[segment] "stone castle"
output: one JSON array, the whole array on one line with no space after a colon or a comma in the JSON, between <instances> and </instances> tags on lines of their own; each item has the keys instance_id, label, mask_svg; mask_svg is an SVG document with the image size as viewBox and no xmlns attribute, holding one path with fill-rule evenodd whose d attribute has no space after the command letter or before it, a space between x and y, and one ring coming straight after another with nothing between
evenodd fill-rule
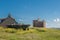
<instances>
[{"instance_id":1,"label":"stone castle","mask_svg":"<svg viewBox=\"0 0 60 40\"><path fill-rule=\"evenodd\" d=\"M20 26L21 26L20 23L19 25L17 21L16 23L16 21L11 15L10 13L6 18L0 18L0 26L8 27L6 26L9 25L7 26L12 25L14 25L15 27ZM45 27L46 24L44 20L42 21L38 18L37 20L33 20L33 27ZM16 25L17 25L18 26L16 26ZM24 25L22 25L22 26L23 26ZM13 27L14 26L12 26L12 27Z\"/></svg>"},{"instance_id":2,"label":"stone castle","mask_svg":"<svg viewBox=\"0 0 60 40\"><path fill-rule=\"evenodd\" d=\"M46 26L46 22L44 20L42 21L38 18L37 20L33 20L33 27L46 27L45 24Z\"/></svg>"},{"instance_id":3,"label":"stone castle","mask_svg":"<svg viewBox=\"0 0 60 40\"><path fill-rule=\"evenodd\" d=\"M12 25L13 24L18 24L15 19L10 15L12 14L10 14L5 18L0 18L0 26Z\"/></svg>"}]
</instances>

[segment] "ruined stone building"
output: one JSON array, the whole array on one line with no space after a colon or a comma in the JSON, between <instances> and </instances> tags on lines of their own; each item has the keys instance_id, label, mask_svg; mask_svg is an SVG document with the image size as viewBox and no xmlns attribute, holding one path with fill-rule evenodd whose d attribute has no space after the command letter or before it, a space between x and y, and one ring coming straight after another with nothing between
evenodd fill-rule
<instances>
[{"instance_id":1,"label":"ruined stone building","mask_svg":"<svg viewBox=\"0 0 60 40\"><path fill-rule=\"evenodd\" d=\"M16 20L12 17L11 18L11 14L10 14L5 18L0 18L0 26L4 26L8 25L17 24Z\"/></svg>"},{"instance_id":2,"label":"ruined stone building","mask_svg":"<svg viewBox=\"0 0 60 40\"><path fill-rule=\"evenodd\" d=\"M0 26L7 27L7 26L11 27L15 28L13 27L18 28L27 28L29 25L22 24L22 25L17 22L16 21L11 15L10 13L6 18L0 18ZM45 21L43 19L42 21L38 18L37 20L33 20L33 27L45 27L46 25Z\"/></svg>"},{"instance_id":3,"label":"ruined stone building","mask_svg":"<svg viewBox=\"0 0 60 40\"><path fill-rule=\"evenodd\" d=\"M25 30L31 25L25 24L20 24L17 22L16 21L11 15L10 13L6 18L0 18L0 27L11 28L17 28L15 29L21 28L19 29L23 28L21 29Z\"/></svg>"},{"instance_id":4,"label":"ruined stone building","mask_svg":"<svg viewBox=\"0 0 60 40\"><path fill-rule=\"evenodd\" d=\"M46 25L45 21L43 19L42 21L38 18L37 20L33 20L33 27L45 27Z\"/></svg>"}]
</instances>

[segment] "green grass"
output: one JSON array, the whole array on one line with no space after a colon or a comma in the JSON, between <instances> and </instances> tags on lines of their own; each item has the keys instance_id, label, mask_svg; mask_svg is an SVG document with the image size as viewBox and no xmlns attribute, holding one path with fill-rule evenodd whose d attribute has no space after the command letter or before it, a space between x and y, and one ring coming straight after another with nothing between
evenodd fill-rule
<instances>
[{"instance_id":1,"label":"green grass","mask_svg":"<svg viewBox=\"0 0 60 40\"><path fill-rule=\"evenodd\" d=\"M31 28L28 30L24 31L21 29L17 29L19 30L8 28L4 28L0 27L0 40L60 40L60 30L56 29L52 29L42 28Z\"/></svg>"}]
</instances>

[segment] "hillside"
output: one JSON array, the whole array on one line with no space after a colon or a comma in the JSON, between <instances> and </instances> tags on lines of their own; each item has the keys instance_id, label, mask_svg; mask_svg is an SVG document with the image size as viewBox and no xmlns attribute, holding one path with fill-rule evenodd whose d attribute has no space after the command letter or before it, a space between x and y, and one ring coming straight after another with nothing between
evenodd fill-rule
<instances>
[{"instance_id":1,"label":"hillside","mask_svg":"<svg viewBox=\"0 0 60 40\"><path fill-rule=\"evenodd\" d=\"M0 40L60 40L60 30L56 29L52 29L40 28L30 28L29 30L23 31L22 29L18 29L17 31L17 29L5 28L0 27Z\"/></svg>"}]
</instances>

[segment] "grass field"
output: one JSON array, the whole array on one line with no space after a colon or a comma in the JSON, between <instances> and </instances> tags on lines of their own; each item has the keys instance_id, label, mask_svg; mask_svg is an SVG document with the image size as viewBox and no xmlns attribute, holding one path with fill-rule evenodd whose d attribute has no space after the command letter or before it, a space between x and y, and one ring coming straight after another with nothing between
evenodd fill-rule
<instances>
[{"instance_id":1,"label":"grass field","mask_svg":"<svg viewBox=\"0 0 60 40\"><path fill-rule=\"evenodd\" d=\"M28 30L24 31L20 29L16 30L17 29L5 28L0 27L0 40L60 40L60 30L56 29L52 29L42 28L31 28Z\"/></svg>"}]
</instances>

